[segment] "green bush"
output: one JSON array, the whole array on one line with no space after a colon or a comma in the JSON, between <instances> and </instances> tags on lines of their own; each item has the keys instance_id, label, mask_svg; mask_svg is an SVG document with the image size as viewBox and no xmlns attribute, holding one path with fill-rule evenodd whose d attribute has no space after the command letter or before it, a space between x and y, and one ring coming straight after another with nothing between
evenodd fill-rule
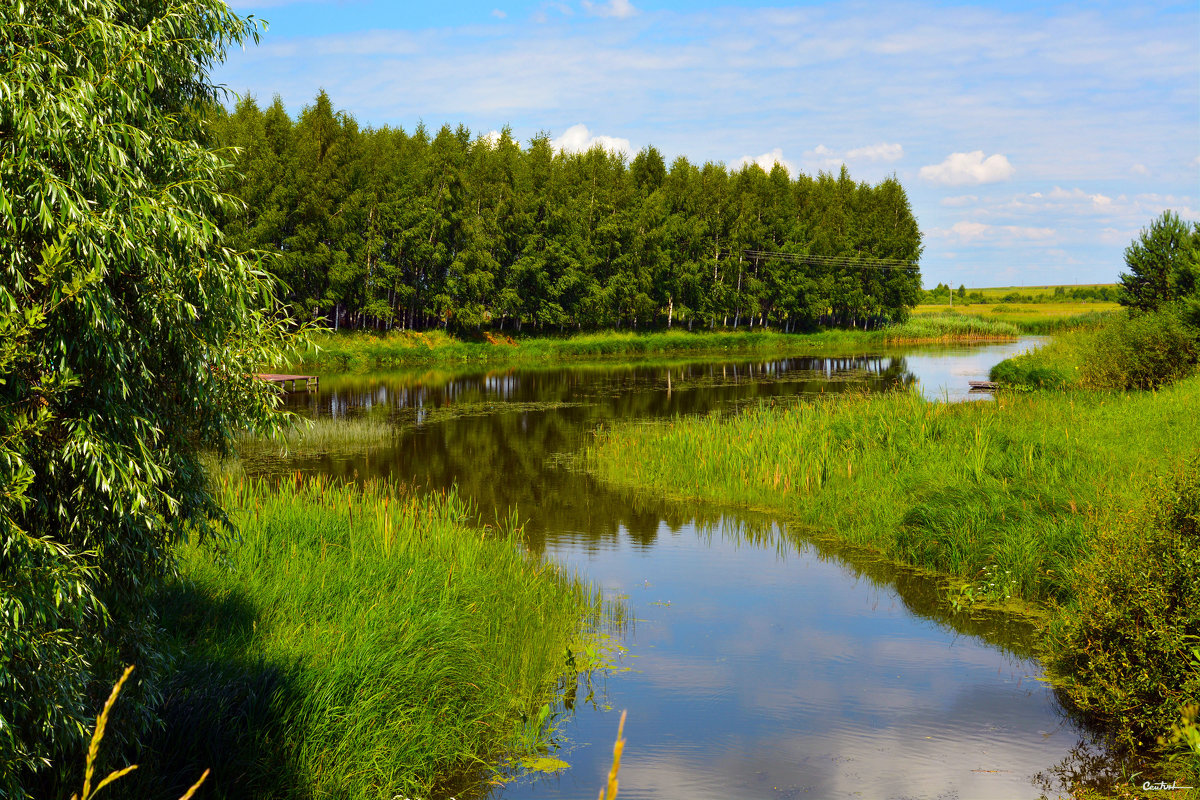
<instances>
[{"instance_id":1,"label":"green bush","mask_svg":"<svg viewBox=\"0 0 1200 800\"><path fill-rule=\"evenodd\" d=\"M1051 668L1061 679L1062 692L1068 702L1115 733L1119 744L1141 752L1159 747L1159 738L1170 737L1172 723L1179 722L1181 711L1200 697L1200 665L1191 655L1200 639L1200 480L1200 458L1195 458L1172 477L1152 488L1146 507L1099 527L1091 555L1077 566L1072 577L1076 601L1061 612L1049 635Z\"/></svg>"},{"instance_id":2,"label":"green bush","mask_svg":"<svg viewBox=\"0 0 1200 800\"><path fill-rule=\"evenodd\" d=\"M1110 322L1097 330L1084 354L1080 370L1083 385L1093 388L1136 389L1154 389L1183 377L1191 372L1197 353L1195 334L1184 325L1177 314L1167 311L1149 313L1133 313L1114 316Z\"/></svg>"}]
</instances>

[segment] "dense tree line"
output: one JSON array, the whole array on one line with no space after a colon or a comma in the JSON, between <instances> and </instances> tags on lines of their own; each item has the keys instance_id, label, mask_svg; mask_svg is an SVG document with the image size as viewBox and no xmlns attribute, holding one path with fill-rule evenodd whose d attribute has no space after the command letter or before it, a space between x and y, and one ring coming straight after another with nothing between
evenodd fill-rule
<instances>
[{"instance_id":1,"label":"dense tree line","mask_svg":"<svg viewBox=\"0 0 1200 800\"><path fill-rule=\"evenodd\" d=\"M235 148L240 179L228 189L245 201L246 211L224 222L234 246L274 253L265 263L290 286L292 304L305 316L324 317L333 327L518 331L611 328L773 325L788 329L820 323L861 326L904 317L920 293L920 233L903 188L893 176L873 186L853 181L846 172L795 177L777 164L769 173L752 164L735 171L711 162L698 167L682 156L669 165L652 146L630 160L599 148L576 154L555 151L547 135L538 135L523 148L506 128L494 137L473 136L466 128L362 129L323 92L293 121L278 98L264 110L251 98L242 99L233 111L215 110L214 143Z\"/></svg>"}]
</instances>

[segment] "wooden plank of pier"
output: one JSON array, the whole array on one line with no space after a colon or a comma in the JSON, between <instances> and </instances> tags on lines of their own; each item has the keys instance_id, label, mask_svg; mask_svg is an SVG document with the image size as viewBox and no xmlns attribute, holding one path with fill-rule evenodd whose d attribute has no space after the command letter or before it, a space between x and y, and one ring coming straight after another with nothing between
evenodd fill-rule
<instances>
[{"instance_id":1,"label":"wooden plank of pier","mask_svg":"<svg viewBox=\"0 0 1200 800\"><path fill-rule=\"evenodd\" d=\"M264 373L254 375L259 379L276 384L286 391L298 391L297 385L303 381L303 391L316 391L319 387L319 377L314 375L270 374Z\"/></svg>"},{"instance_id":2,"label":"wooden plank of pier","mask_svg":"<svg viewBox=\"0 0 1200 800\"><path fill-rule=\"evenodd\" d=\"M993 391L1000 388L1000 384L990 381L968 381L972 391Z\"/></svg>"}]
</instances>

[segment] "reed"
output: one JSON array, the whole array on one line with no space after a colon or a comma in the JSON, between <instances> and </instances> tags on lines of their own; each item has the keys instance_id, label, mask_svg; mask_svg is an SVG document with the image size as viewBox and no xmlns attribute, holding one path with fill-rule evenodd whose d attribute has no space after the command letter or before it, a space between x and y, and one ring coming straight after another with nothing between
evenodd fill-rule
<instances>
[{"instance_id":1,"label":"reed","mask_svg":"<svg viewBox=\"0 0 1200 800\"><path fill-rule=\"evenodd\" d=\"M1017 338L1020 332L1017 327L1007 322L949 311L936 314L913 316L906 323L886 328L886 341L893 343L947 342L962 341L1007 341Z\"/></svg>"},{"instance_id":2,"label":"reed","mask_svg":"<svg viewBox=\"0 0 1200 800\"><path fill-rule=\"evenodd\" d=\"M392 798L397 795L422 796L492 774L488 765L506 755L537 752L552 735L558 691L575 682L577 669L588 669L591 637L613 618L596 590L556 566L528 556L515 516L481 528L476 510L453 491L421 495L375 483L353 486L297 475L277 483L221 479L220 498L239 534L224 543L186 543L179 550L183 579L162 598L163 617L182 655L163 712L165 728L148 750L158 789L167 792L204 765L213 767L214 792L229 797L319 797Z\"/></svg>"},{"instance_id":3,"label":"reed","mask_svg":"<svg viewBox=\"0 0 1200 800\"><path fill-rule=\"evenodd\" d=\"M295 426L275 439L263 439L247 433L239 437L237 448L242 454L255 454L266 451L301 451L307 453L322 453L346 449L359 452L391 443L397 436L397 428L385 420L376 417L357 416L346 418L321 417L297 420Z\"/></svg>"},{"instance_id":4,"label":"reed","mask_svg":"<svg viewBox=\"0 0 1200 800\"><path fill-rule=\"evenodd\" d=\"M1131 507L1139 501L1139 479L1197 447L1194 409L1200 406L1200 378L1193 377L1156 393L1036 393L998 396L996 403L931 403L912 393L838 396L819 402L753 407L731 417L699 417L652 424L619 424L599 430L581 457L586 468L609 482L689 501L700 500L767 510L827 532L853 545L871 548L891 559L950 575L984 600L1068 600L1071 568L1085 548L1096 515L1111 507Z\"/></svg>"}]
</instances>

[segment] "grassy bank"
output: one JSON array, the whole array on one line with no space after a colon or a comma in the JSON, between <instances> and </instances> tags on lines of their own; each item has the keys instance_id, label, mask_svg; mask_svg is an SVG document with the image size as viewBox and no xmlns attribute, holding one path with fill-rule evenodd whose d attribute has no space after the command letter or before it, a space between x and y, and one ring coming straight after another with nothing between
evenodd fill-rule
<instances>
[{"instance_id":1,"label":"grassy bank","mask_svg":"<svg viewBox=\"0 0 1200 800\"><path fill-rule=\"evenodd\" d=\"M303 353L295 367L332 370L385 369L403 366L451 363L541 363L559 361L597 360L615 357L643 357L694 354L753 353L794 353L814 350L839 351L894 342L905 343L1006 340L1016 337L1020 331L1005 322L949 314L913 320L904 325L870 331L831 329L813 333L787 334L769 330L698 332L677 331L651 333L605 332L558 338L491 338L480 341L463 341L441 333L396 332L379 336L359 333L322 335L314 338L314 347Z\"/></svg>"},{"instance_id":2,"label":"grassy bank","mask_svg":"<svg viewBox=\"0 0 1200 800\"><path fill-rule=\"evenodd\" d=\"M750 409L731 418L690 418L656 424L618 425L599 431L584 456L588 469L610 482L657 492L683 500L696 499L769 510L829 532L850 543L874 549L892 559L950 575L994 601L1014 596L1031 601L1068 600L1070 569L1084 547L1096 517L1110 508L1134 506L1140 498L1138 480L1198 447L1194 409L1200 406L1200 378L1193 378L1154 394L1088 393L1002 396L994 403L945 404L928 402L913 394L836 397L820 403Z\"/></svg>"},{"instance_id":3,"label":"grassy bank","mask_svg":"<svg viewBox=\"0 0 1200 800\"><path fill-rule=\"evenodd\" d=\"M536 752L547 743L560 679L573 685L576 666L584 666L588 628L600 625L605 612L597 592L557 568L526 556L515 520L482 530L472 507L453 493L418 496L372 484L360 489L297 476L277 486L227 479L221 498L240 534L219 548L191 543L180 552L183 577L161 600L164 625L182 656L163 708L165 728L142 754L142 789L164 794L187 787L205 767L213 767L213 797L289 798L425 796L489 774L489 765L506 755Z\"/></svg>"},{"instance_id":4,"label":"grassy bank","mask_svg":"<svg viewBox=\"0 0 1200 800\"><path fill-rule=\"evenodd\" d=\"M1195 331L1188 328L1173 314L1131 314L1120 312L1102 317L1096 325L1079 327L1062 333L1043 346L1003 361L991 370L991 380L1022 388L1131 389L1154 389L1171 383L1192 372L1200 353L1200 342Z\"/></svg>"}]
</instances>

